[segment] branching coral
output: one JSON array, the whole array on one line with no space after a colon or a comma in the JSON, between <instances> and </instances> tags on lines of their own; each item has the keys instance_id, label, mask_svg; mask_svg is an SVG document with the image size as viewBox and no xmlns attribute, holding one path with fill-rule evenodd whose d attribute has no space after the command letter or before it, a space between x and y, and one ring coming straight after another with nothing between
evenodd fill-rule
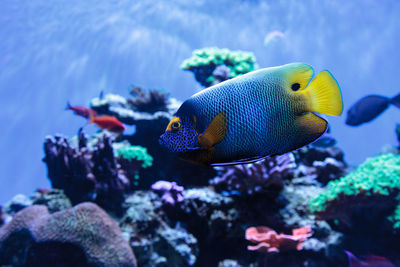
<instances>
[{"instance_id":1,"label":"branching coral","mask_svg":"<svg viewBox=\"0 0 400 267\"><path fill-rule=\"evenodd\" d=\"M117 158L117 161L120 165L122 170L124 170L127 176L131 182L131 185L136 188L140 185L140 181L139 170L145 168L151 167L153 162L153 157L147 153L147 149L143 147L139 146L135 146L127 145L121 144L123 145L114 145L115 150L115 154Z\"/></svg>"},{"instance_id":2,"label":"branching coral","mask_svg":"<svg viewBox=\"0 0 400 267\"><path fill-rule=\"evenodd\" d=\"M202 85L206 87L222 81L225 79L230 79L254 70L257 68L255 56L251 52L237 51L231 51L227 49L220 49L216 47L209 47L193 51L192 57L186 60L182 63L181 68L193 72L197 81ZM224 66L222 70L219 66Z\"/></svg>"},{"instance_id":3,"label":"branching coral","mask_svg":"<svg viewBox=\"0 0 400 267\"><path fill-rule=\"evenodd\" d=\"M95 204L89 203L83 203L72 208L50 214L45 206L37 205L26 208L15 215L11 222L0 229L0 265L27 266L55 266L62 262L66 266L136 266L136 260L127 242L123 239L121 231L114 220Z\"/></svg>"},{"instance_id":4,"label":"branching coral","mask_svg":"<svg viewBox=\"0 0 400 267\"><path fill-rule=\"evenodd\" d=\"M85 201L94 201L104 208L117 210L123 200L123 193L131 190L131 184L124 171L120 169L114 154L112 144L113 138L107 134L100 137L91 149L87 143L87 140L82 131L79 136L79 147L74 147L68 142L66 138L60 136L52 137L47 137L44 144L45 158L42 160L46 163L48 170L48 176L51 182L53 188L63 189L65 193L71 200L74 204Z\"/></svg>"},{"instance_id":5,"label":"branching coral","mask_svg":"<svg viewBox=\"0 0 400 267\"><path fill-rule=\"evenodd\" d=\"M310 226L308 226L291 230L293 235L279 234L270 228L263 226L259 226L257 227L251 227L246 230L245 237L248 240L257 244L253 246L248 246L248 250L252 251L267 252L279 252L293 250L301 250L303 242L312 235Z\"/></svg>"},{"instance_id":6,"label":"branching coral","mask_svg":"<svg viewBox=\"0 0 400 267\"><path fill-rule=\"evenodd\" d=\"M322 219L338 219L345 223L349 224L352 216L358 214L361 209L366 209L371 215L371 211L384 210L393 211L394 207L398 202L397 198L400 191L400 157L392 154L384 154L373 158L369 158L353 172L338 180L329 182L327 190L311 201L310 205L310 209ZM400 226L398 213L396 212L393 216L395 226Z\"/></svg>"},{"instance_id":7,"label":"branching coral","mask_svg":"<svg viewBox=\"0 0 400 267\"><path fill-rule=\"evenodd\" d=\"M137 257L139 266L191 266L195 264L198 253L198 246L196 238L182 227L170 227L164 219L160 210L162 204L159 197L154 193L150 191L136 191L127 198L124 204L126 211L124 216L120 221L120 226L126 237L130 239L130 244L134 251Z\"/></svg>"},{"instance_id":8,"label":"branching coral","mask_svg":"<svg viewBox=\"0 0 400 267\"><path fill-rule=\"evenodd\" d=\"M147 153L147 149L143 147L139 146L133 146L127 145L129 146L123 146L115 150L116 156L117 156L119 161L125 160L129 162L134 165L138 165L142 168L152 167L153 157Z\"/></svg>"},{"instance_id":9,"label":"branching coral","mask_svg":"<svg viewBox=\"0 0 400 267\"><path fill-rule=\"evenodd\" d=\"M297 166L295 176L313 180L326 185L329 181L337 179L347 174L347 165L344 159L344 154L342 150L335 146L322 147L313 145L307 146L293 152L295 157Z\"/></svg>"},{"instance_id":10,"label":"branching coral","mask_svg":"<svg viewBox=\"0 0 400 267\"><path fill-rule=\"evenodd\" d=\"M211 180L210 179L210 184L214 186L217 191L224 191L230 194L250 195L260 193L279 191L283 186L283 180L289 179L293 177L295 166L293 155L289 153L287 154L281 155L268 158L262 161L251 164L240 165L236 165L225 167L218 167L219 172L219 176Z\"/></svg>"},{"instance_id":11,"label":"branching coral","mask_svg":"<svg viewBox=\"0 0 400 267\"><path fill-rule=\"evenodd\" d=\"M132 105L133 109L138 111L152 113L159 111L168 111L168 102L169 104L168 94L162 92L158 90L152 89L147 91L140 87L136 86L132 86L130 90L130 94L135 98L131 99L128 99L128 103Z\"/></svg>"},{"instance_id":12,"label":"branching coral","mask_svg":"<svg viewBox=\"0 0 400 267\"><path fill-rule=\"evenodd\" d=\"M158 192L162 193L162 200L164 204L172 205L172 206L183 201L184 200L183 195L184 188L183 187L176 184L176 182L172 182L164 181L160 180L162 181L158 181L151 186L151 189L157 192Z\"/></svg>"}]
</instances>

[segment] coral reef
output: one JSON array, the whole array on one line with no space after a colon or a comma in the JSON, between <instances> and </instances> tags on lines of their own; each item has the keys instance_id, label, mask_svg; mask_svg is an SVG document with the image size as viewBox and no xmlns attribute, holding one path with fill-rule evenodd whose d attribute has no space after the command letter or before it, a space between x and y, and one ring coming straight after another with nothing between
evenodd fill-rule
<instances>
[{"instance_id":1,"label":"coral reef","mask_svg":"<svg viewBox=\"0 0 400 267\"><path fill-rule=\"evenodd\" d=\"M279 234L272 229L264 226L259 226L257 227L251 227L246 230L245 235L246 240L256 243L256 245L249 245L247 249L251 251L268 252L278 252L292 250L302 250L302 243L312 235L310 226L306 226L301 228L293 229L291 234L293 235Z\"/></svg>"},{"instance_id":2,"label":"coral reef","mask_svg":"<svg viewBox=\"0 0 400 267\"><path fill-rule=\"evenodd\" d=\"M151 167L153 159L153 157L148 154L146 148L138 146L134 146L126 145L128 146L123 146L119 148L115 151L117 157L120 162L124 160L128 161L130 165L131 164L136 166L137 165L141 166L143 168Z\"/></svg>"},{"instance_id":3,"label":"coral reef","mask_svg":"<svg viewBox=\"0 0 400 267\"><path fill-rule=\"evenodd\" d=\"M295 173L295 177L303 179L305 178L321 184L326 185L330 181L338 179L348 173L348 167L344 159L344 154L342 150L336 146L331 146L323 147L312 144L302 148L293 152L297 166Z\"/></svg>"},{"instance_id":4,"label":"coral reef","mask_svg":"<svg viewBox=\"0 0 400 267\"><path fill-rule=\"evenodd\" d=\"M400 187L400 157L392 154L386 154L373 158L369 159L357 168L357 170L338 180L329 182L327 190L311 201L310 208L318 217L326 220L331 219L338 219L347 224L351 224L352 216L362 208L374 207L374 209L388 209L393 211L397 201L397 197Z\"/></svg>"},{"instance_id":5,"label":"coral reef","mask_svg":"<svg viewBox=\"0 0 400 267\"><path fill-rule=\"evenodd\" d=\"M161 108L157 108L157 110L148 108L144 111L134 105L135 101L131 100L129 101L123 97L119 95L113 94L107 94L101 98L93 98L90 104L91 108L99 114L103 114L112 115L116 117L125 124L130 125L135 125L140 128L136 130L146 128L140 124L145 123L151 123L153 127L157 127L157 119L158 123L167 121L168 123L172 113L174 113L180 105L180 102L173 98L167 98L165 104L167 105Z\"/></svg>"},{"instance_id":6,"label":"coral reef","mask_svg":"<svg viewBox=\"0 0 400 267\"><path fill-rule=\"evenodd\" d=\"M64 137L58 136L46 138L44 146L45 156L43 160L46 164L48 169L48 176L51 182L53 188L63 189L65 193L74 204L86 201L94 201L104 208L118 212L120 206L123 201L123 193L129 191L131 187L130 181L126 176L124 171L120 169L114 156L112 144L113 138L109 135L105 134L99 137L93 148L90 148L83 132L79 132L79 147L73 147Z\"/></svg>"},{"instance_id":7,"label":"coral reef","mask_svg":"<svg viewBox=\"0 0 400 267\"><path fill-rule=\"evenodd\" d=\"M124 170L126 175L130 181L132 187L136 188L140 188L141 184L140 183L140 179L139 170L146 168L151 167L153 162L153 157L147 153L147 149L143 147L139 146L132 146L127 143L114 143L113 145L118 164L119 164L121 169Z\"/></svg>"},{"instance_id":8,"label":"coral reef","mask_svg":"<svg viewBox=\"0 0 400 267\"><path fill-rule=\"evenodd\" d=\"M201 49L193 51L192 57L187 59L182 63L181 68L185 70L188 70L194 73L196 81L198 81L202 86L206 87L243 74L254 70L257 68L255 56L251 52L237 51L231 51L227 49L220 49L216 47L209 47Z\"/></svg>"},{"instance_id":9,"label":"coral reef","mask_svg":"<svg viewBox=\"0 0 400 267\"><path fill-rule=\"evenodd\" d=\"M119 192L122 201L116 206L113 199L103 200L110 214L115 215L123 235L136 255L139 266L252 266L261 266L267 262L270 266L302 266L309 264L320 266L329 266L340 265L347 257L340 248L342 234L336 232L324 221L318 222L308 208L310 200L323 191L317 175L310 176L306 175L313 166L313 159L340 158L340 150L310 147L306 150L269 158L264 161L246 165L219 168L220 175L211 181L212 186L191 188L190 180L162 181L154 185L154 178L150 177L155 192L150 191L150 186L135 186ZM309 225L315 234L302 242L303 250L282 251L273 255L257 255L253 252L246 250L247 242L243 237L247 228L252 225L268 225L277 231L284 233ZM43 204L54 214L68 210L71 205L61 190L51 190L41 189L27 197L20 195L4 207L4 216L14 216L17 211L29 209L37 204ZM107 144L109 153L104 160L115 160L115 167L128 179L126 168L120 163L123 158L130 166L145 167L151 163L144 148L134 147L126 140L115 143L110 138ZM99 134L87 140L82 133L69 141L59 136L60 143L64 145L52 150L53 154L62 148L73 155L90 155L85 158L90 166L94 166L91 156L92 151L101 150L98 145L110 136ZM140 171L140 182L149 177ZM82 259L86 259L81 252L73 252ZM68 163L79 158L67 157ZM153 164L160 155L155 154ZM307 172L299 171L300 167L305 168ZM87 196L88 192L83 190L83 196ZM60 160L62 167L66 161ZM178 186L178 182L186 188ZM98 201L95 197L91 201ZM141 192L138 188L146 190Z\"/></svg>"},{"instance_id":10,"label":"coral reef","mask_svg":"<svg viewBox=\"0 0 400 267\"><path fill-rule=\"evenodd\" d=\"M212 186L219 192L225 192L232 195L238 194L243 195L262 194L279 192L279 189L282 189L284 180L293 178L295 167L296 167L292 153L288 153L283 155L275 156L266 159L262 161L250 164L236 165L225 167L218 167L218 176L209 181Z\"/></svg>"},{"instance_id":11,"label":"coral reef","mask_svg":"<svg viewBox=\"0 0 400 267\"><path fill-rule=\"evenodd\" d=\"M136 110L142 112L154 113L158 111L168 111L168 105L169 101L168 94L159 91L154 89L147 91L140 87L136 86L132 86L130 90L130 94L135 98L131 99L127 99L128 103Z\"/></svg>"},{"instance_id":12,"label":"coral reef","mask_svg":"<svg viewBox=\"0 0 400 267\"><path fill-rule=\"evenodd\" d=\"M131 134L126 133L117 136L103 130L87 138L80 129L77 136L68 140L60 135L47 137L44 144L45 158L52 189L39 189L28 196L18 195L0 208L0 265L54 265L61 262L66 266L137 266L147 267L160 266L294 266L347 266L346 249L358 255L381 255L398 265L400 226L400 156L384 155L369 160L352 173L345 161L343 152L332 135L327 134L312 144L284 155L273 156L251 164L217 167L197 166L172 157L159 146L158 139L181 103L164 92L131 86L131 100L111 93L91 100L91 107L99 116L110 115L136 130ZM191 71L202 85L207 86L238 76L256 68L255 57L250 53L213 48L194 51L193 56L182 64L183 69ZM268 227L250 227L254 225L268 225ZM257 244L250 246L248 240ZM397 154L399 148L392 148Z\"/></svg>"},{"instance_id":13,"label":"coral reef","mask_svg":"<svg viewBox=\"0 0 400 267\"><path fill-rule=\"evenodd\" d=\"M61 262L65 266L136 266L136 260L128 244L122 239L122 234L115 221L108 216L103 210L93 203L82 203L73 208L49 214L46 206L36 205L26 208L16 214L10 223L0 229L0 264L18 266L53 266Z\"/></svg>"},{"instance_id":14,"label":"coral reef","mask_svg":"<svg viewBox=\"0 0 400 267\"><path fill-rule=\"evenodd\" d=\"M347 249L359 254L372 254L381 255L393 260L396 264L400 263L397 256L400 250L398 243L399 233L398 227L400 218L398 214L400 181L400 156L392 154L384 154L373 158L369 158L354 171L346 176L334 181L329 182L327 188L310 201L310 208L320 220L327 220L332 227L344 234L343 245Z\"/></svg>"},{"instance_id":15,"label":"coral reef","mask_svg":"<svg viewBox=\"0 0 400 267\"><path fill-rule=\"evenodd\" d=\"M151 189L157 192L161 192L162 193L162 197L161 198L164 204L172 205L172 206L183 201L184 200L183 196L183 192L184 188L183 187L176 184L176 182L160 181L158 181L152 185Z\"/></svg>"},{"instance_id":16,"label":"coral reef","mask_svg":"<svg viewBox=\"0 0 400 267\"><path fill-rule=\"evenodd\" d=\"M70 200L67 197L62 190L54 189L50 190L38 190L30 195L29 198L32 202L32 205L45 205L48 209L49 213L53 213L59 211L72 207Z\"/></svg>"},{"instance_id":17,"label":"coral reef","mask_svg":"<svg viewBox=\"0 0 400 267\"><path fill-rule=\"evenodd\" d=\"M138 266L191 266L195 264L198 253L198 247L196 238L186 230L180 227L170 227L164 219L163 214L160 209L162 204L158 196L152 192L136 191L134 194L127 198L124 204L126 209L125 215L119 222L121 228L125 235L129 240L130 244L134 251L138 261Z\"/></svg>"}]
</instances>

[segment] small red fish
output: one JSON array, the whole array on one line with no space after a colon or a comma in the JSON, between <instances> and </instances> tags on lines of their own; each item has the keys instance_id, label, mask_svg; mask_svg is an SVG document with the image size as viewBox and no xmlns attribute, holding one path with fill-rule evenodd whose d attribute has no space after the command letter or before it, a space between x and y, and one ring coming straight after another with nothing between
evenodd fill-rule
<instances>
[{"instance_id":1,"label":"small red fish","mask_svg":"<svg viewBox=\"0 0 400 267\"><path fill-rule=\"evenodd\" d=\"M123 123L118 120L115 116L103 115L98 115L96 116L94 111L90 109L89 111L90 119L89 123L88 124L94 123L101 129L105 129L111 132L120 133L122 133L125 129L125 127Z\"/></svg>"},{"instance_id":2,"label":"small red fish","mask_svg":"<svg viewBox=\"0 0 400 267\"><path fill-rule=\"evenodd\" d=\"M392 263L386 258L381 256L371 255L366 256L358 258L350 252L345 250L346 255L347 254L349 261L349 267L394 267L396 266Z\"/></svg>"},{"instance_id":3,"label":"small red fish","mask_svg":"<svg viewBox=\"0 0 400 267\"><path fill-rule=\"evenodd\" d=\"M90 112L91 110L96 118L97 114L94 110L93 110L89 108L82 106L72 106L68 101L67 103L66 110L72 110L75 114L83 117L89 119L90 115Z\"/></svg>"}]
</instances>

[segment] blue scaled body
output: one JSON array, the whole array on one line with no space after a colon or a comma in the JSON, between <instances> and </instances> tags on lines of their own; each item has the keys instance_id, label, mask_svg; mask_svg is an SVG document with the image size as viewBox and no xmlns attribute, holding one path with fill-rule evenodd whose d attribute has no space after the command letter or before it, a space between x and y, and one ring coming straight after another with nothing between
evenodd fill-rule
<instances>
[{"instance_id":1,"label":"blue scaled body","mask_svg":"<svg viewBox=\"0 0 400 267\"><path fill-rule=\"evenodd\" d=\"M160 143L171 151L176 152L183 158L197 163L218 165L251 162L266 156L285 153L303 146L315 140L325 132L327 125L326 121L310 112L324 112L333 115L339 115L341 111L341 102L340 92L336 82L328 72L321 72L321 76L310 87L309 84L313 75L313 70L309 65L297 63L282 66L258 70L221 83L204 90L194 95L184 102L171 121L165 133L160 139ZM319 94L317 87L321 87ZM331 104L332 101L340 102Z\"/></svg>"}]
</instances>

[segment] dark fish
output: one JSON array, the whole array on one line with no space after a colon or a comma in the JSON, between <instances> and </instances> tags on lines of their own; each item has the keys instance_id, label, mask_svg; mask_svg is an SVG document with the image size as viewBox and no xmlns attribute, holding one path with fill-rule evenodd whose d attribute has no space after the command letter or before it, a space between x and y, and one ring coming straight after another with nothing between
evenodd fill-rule
<instances>
[{"instance_id":1,"label":"dark fish","mask_svg":"<svg viewBox=\"0 0 400 267\"><path fill-rule=\"evenodd\" d=\"M387 259L387 258L380 256L372 255L364 256L359 258L354 255L350 252L345 250L345 254L346 253L348 257L349 267L394 267L396 266Z\"/></svg>"},{"instance_id":2,"label":"dark fish","mask_svg":"<svg viewBox=\"0 0 400 267\"><path fill-rule=\"evenodd\" d=\"M93 110L89 108L82 106L74 106L70 105L69 101L68 101L66 106L66 110L72 110L75 114L83 117L89 119L90 115L90 111L93 112L94 116L97 116L97 113Z\"/></svg>"},{"instance_id":3,"label":"dark fish","mask_svg":"<svg viewBox=\"0 0 400 267\"><path fill-rule=\"evenodd\" d=\"M352 126L357 126L362 124L373 120L381 114L388 108L391 103L399 108L400 108L400 94L392 98L389 98L384 96L376 95L369 95L362 98L355 103L350 108L347 113L346 124Z\"/></svg>"},{"instance_id":4,"label":"dark fish","mask_svg":"<svg viewBox=\"0 0 400 267\"><path fill-rule=\"evenodd\" d=\"M313 78L314 71L311 66L299 63L294 63L282 66L257 70L221 83L204 90L194 95L183 103L170 122L165 132L160 138L160 144L183 159L205 165L226 165L247 163L256 161L270 155L281 154L297 149L314 141L322 135L327 130L327 122L313 112L336 116L340 115L342 111L342 102L340 89L336 81L328 71L322 71Z\"/></svg>"}]
</instances>

